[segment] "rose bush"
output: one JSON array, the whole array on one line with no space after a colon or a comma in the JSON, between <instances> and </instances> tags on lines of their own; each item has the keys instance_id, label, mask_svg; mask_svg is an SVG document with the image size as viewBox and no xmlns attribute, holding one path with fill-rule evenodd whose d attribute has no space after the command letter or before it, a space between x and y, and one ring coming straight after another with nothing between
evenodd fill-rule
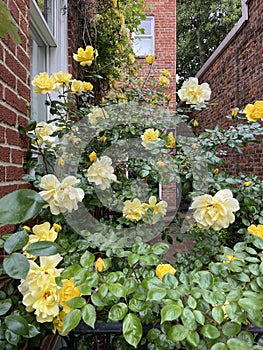
<instances>
[{"instance_id":1,"label":"rose bush","mask_svg":"<svg viewBox=\"0 0 263 350\"><path fill-rule=\"evenodd\" d=\"M101 42L97 45L80 48L74 56L91 80L87 81L74 79L68 72L41 73L34 78L32 83L37 94L48 94L50 121L37 123L31 119L26 128L19 128L21 134L32 141L24 167L29 173L22 177L34 188L15 191L0 199L0 223L17 225L17 232L2 235L0 242L5 252L2 269L0 300L0 349L38 349L46 334L58 334L67 342L69 338L77 340L79 350L91 348L97 340L87 334L81 336L77 333L80 326L95 329L100 322L121 322L122 334L114 339L115 349L146 348L151 350L186 349L215 350L262 349L262 345L256 344L255 334L250 331L252 326L262 326L263 295L263 235L262 180L252 174L229 175L224 169L223 155L235 148L239 153L247 143L257 141L257 135L262 134L261 114L262 100L236 111L227 117L240 121L227 129L218 127L203 132L197 137L192 130L200 125L192 122L182 106L175 111L169 104L173 96L169 88L170 73L165 68L155 72L154 56L145 57L149 70L144 77L126 74L127 64L136 65L131 51L129 35L135 14L128 5L118 8L115 0L106 9L103 26L108 24L112 14L119 20L114 24L114 41L121 54L115 66L106 63L114 57L100 50L106 39L100 32ZM178 92L180 99L192 108L205 109L211 93L208 83L199 85L196 78L189 78ZM170 244L184 237L191 238L194 244L192 251L175 255L176 263L166 260ZM174 201L165 201L159 188L176 188ZM105 79L105 84L99 94L93 94L93 89L101 79L100 69ZM93 28L102 22L103 13L96 13L91 22ZM156 236L164 238L162 242L153 242ZM58 97L54 98L51 92L56 92Z\"/></svg>"}]
</instances>

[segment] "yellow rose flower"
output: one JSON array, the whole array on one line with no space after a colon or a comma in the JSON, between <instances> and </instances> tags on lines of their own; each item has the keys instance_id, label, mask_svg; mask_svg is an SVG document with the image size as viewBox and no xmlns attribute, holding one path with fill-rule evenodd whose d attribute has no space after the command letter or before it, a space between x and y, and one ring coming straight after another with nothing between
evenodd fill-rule
<instances>
[{"instance_id":1,"label":"yellow rose flower","mask_svg":"<svg viewBox=\"0 0 263 350\"><path fill-rule=\"evenodd\" d=\"M58 130L58 127L53 123L52 123L41 122L37 123L34 133L36 135L37 139L37 143L40 147L43 144L47 144L51 145L52 144L56 141L56 137L51 135L54 133Z\"/></svg>"},{"instance_id":2,"label":"yellow rose flower","mask_svg":"<svg viewBox=\"0 0 263 350\"><path fill-rule=\"evenodd\" d=\"M93 89L93 85L89 82L85 82L84 80L83 85L83 92L86 92L94 90Z\"/></svg>"},{"instance_id":3,"label":"yellow rose flower","mask_svg":"<svg viewBox=\"0 0 263 350\"><path fill-rule=\"evenodd\" d=\"M96 261L95 264L95 268L98 272L102 272L105 266L105 263L102 258L99 257Z\"/></svg>"},{"instance_id":4,"label":"yellow rose flower","mask_svg":"<svg viewBox=\"0 0 263 350\"><path fill-rule=\"evenodd\" d=\"M32 84L35 88L34 92L38 93L39 94L43 94L50 93L57 88L55 84L55 81L53 76L49 77L47 72L43 72L38 75L35 76L33 82L32 80Z\"/></svg>"},{"instance_id":5,"label":"yellow rose flower","mask_svg":"<svg viewBox=\"0 0 263 350\"><path fill-rule=\"evenodd\" d=\"M65 85L68 85L72 77L72 74L63 72L64 71L61 71L54 73L50 76L54 78L56 84L58 84L58 87Z\"/></svg>"},{"instance_id":6,"label":"yellow rose flower","mask_svg":"<svg viewBox=\"0 0 263 350\"><path fill-rule=\"evenodd\" d=\"M72 309L67 305L67 301L68 301L76 297L82 296L81 295L79 286L74 287L74 278L70 278L72 279L62 280L62 282L63 284L61 288L60 297L60 304L63 308L63 311L66 313L70 312Z\"/></svg>"},{"instance_id":7,"label":"yellow rose flower","mask_svg":"<svg viewBox=\"0 0 263 350\"><path fill-rule=\"evenodd\" d=\"M167 85L171 82L170 81L167 77L162 75L163 76L160 76L158 80L159 80L160 85Z\"/></svg>"},{"instance_id":8,"label":"yellow rose flower","mask_svg":"<svg viewBox=\"0 0 263 350\"><path fill-rule=\"evenodd\" d=\"M133 54L129 54L128 56L128 60L130 64L133 64L135 61L136 60L134 55Z\"/></svg>"},{"instance_id":9,"label":"yellow rose flower","mask_svg":"<svg viewBox=\"0 0 263 350\"><path fill-rule=\"evenodd\" d=\"M100 119L104 119L108 118L108 115L104 108L99 107L95 106L97 107L93 107L92 112L88 114L88 118L91 125L97 125Z\"/></svg>"},{"instance_id":10,"label":"yellow rose flower","mask_svg":"<svg viewBox=\"0 0 263 350\"><path fill-rule=\"evenodd\" d=\"M235 218L233 212L240 210L239 204L237 200L233 198L232 192L228 189L218 191L213 197L207 194L201 196L195 197L192 204L190 208L195 210L193 216L199 227L204 229L213 228L216 232L222 228L227 228L230 224L234 222Z\"/></svg>"},{"instance_id":11,"label":"yellow rose flower","mask_svg":"<svg viewBox=\"0 0 263 350\"><path fill-rule=\"evenodd\" d=\"M219 173L219 169L217 168L213 170L213 174L217 175Z\"/></svg>"},{"instance_id":12,"label":"yellow rose flower","mask_svg":"<svg viewBox=\"0 0 263 350\"><path fill-rule=\"evenodd\" d=\"M49 174L42 177L40 184L40 186L44 191L39 192L40 196L49 204L46 207L50 206L50 210L53 215L57 215L60 213L71 212L78 209L78 202L81 202L84 197L84 191L79 188L72 187L80 182L76 177L72 176L68 176L60 182L55 175Z\"/></svg>"},{"instance_id":13,"label":"yellow rose flower","mask_svg":"<svg viewBox=\"0 0 263 350\"><path fill-rule=\"evenodd\" d=\"M131 221L137 221L141 220L142 216L144 212L144 209L141 202L138 198L135 198L133 201L127 200L124 202L123 215L126 218Z\"/></svg>"},{"instance_id":14,"label":"yellow rose flower","mask_svg":"<svg viewBox=\"0 0 263 350\"><path fill-rule=\"evenodd\" d=\"M81 66L85 66L88 65L89 67L97 56L98 55L96 50L91 46L86 46L85 51L83 48L79 48L77 54L73 54L73 59L78 62L79 62Z\"/></svg>"},{"instance_id":15,"label":"yellow rose flower","mask_svg":"<svg viewBox=\"0 0 263 350\"><path fill-rule=\"evenodd\" d=\"M248 182L244 182L244 186L247 187L251 186L252 185L252 181L246 181Z\"/></svg>"},{"instance_id":16,"label":"yellow rose flower","mask_svg":"<svg viewBox=\"0 0 263 350\"><path fill-rule=\"evenodd\" d=\"M187 105L188 104L195 104L199 106L205 105L204 104L204 102L210 99L211 91L210 86L206 83L204 83L200 85L198 83L198 79L196 78L189 78L189 79L185 81L182 85L181 89L178 91L178 95L181 101L185 101Z\"/></svg>"},{"instance_id":17,"label":"yellow rose flower","mask_svg":"<svg viewBox=\"0 0 263 350\"><path fill-rule=\"evenodd\" d=\"M159 279L162 280L165 274L169 273L174 275L176 272L176 270L169 264L159 264L156 268L156 274Z\"/></svg>"},{"instance_id":18,"label":"yellow rose flower","mask_svg":"<svg viewBox=\"0 0 263 350\"><path fill-rule=\"evenodd\" d=\"M101 158L96 160L89 168L87 172L87 177L89 182L91 182L95 183L95 185L99 186L101 190L106 190L104 189L110 188L110 182L112 181L116 181L117 179L116 175L114 173L114 169L111 164L112 164L112 161L110 157L106 156L102 156Z\"/></svg>"},{"instance_id":19,"label":"yellow rose flower","mask_svg":"<svg viewBox=\"0 0 263 350\"><path fill-rule=\"evenodd\" d=\"M248 227L248 231L249 233L258 237L262 239L263 239L263 225L260 224L256 226L257 225L252 224L254 225L252 225Z\"/></svg>"},{"instance_id":20,"label":"yellow rose flower","mask_svg":"<svg viewBox=\"0 0 263 350\"><path fill-rule=\"evenodd\" d=\"M73 81L72 79L71 86L71 90L76 93L77 92L83 92L84 90L84 85L82 81L74 79Z\"/></svg>"},{"instance_id":21,"label":"yellow rose flower","mask_svg":"<svg viewBox=\"0 0 263 350\"><path fill-rule=\"evenodd\" d=\"M162 75L168 78L172 77L171 76L170 72L169 71L165 69L161 69L160 72Z\"/></svg>"},{"instance_id":22,"label":"yellow rose flower","mask_svg":"<svg viewBox=\"0 0 263 350\"><path fill-rule=\"evenodd\" d=\"M263 101L257 101L253 104L247 104L247 105L243 111L246 115L246 118L249 120L247 121L256 122L258 119L263 118Z\"/></svg>"},{"instance_id":23,"label":"yellow rose flower","mask_svg":"<svg viewBox=\"0 0 263 350\"><path fill-rule=\"evenodd\" d=\"M112 5L114 9L115 7L116 9L117 5L118 0L112 0Z\"/></svg>"},{"instance_id":24,"label":"yellow rose flower","mask_svg":"<svg viewBox=\"0 0 263 350\"><path fill-rule=\"evenodd\" d=\"M194 119L193 124L194 127L198 127L199 125L198 121L196 119L195 121Z\"/></svg>"},{"instance_id":25,"label":"yellow rose flower","mask_svg":"<svg viewBox=\"0 0 263 350\"><path fill-rule=\"evenodd\" d=\"M167 207L168 205L166 201L160 201L158 204L156 196L151 196L149 199L149 203L143 203L142 206L144 210L144 214L146 215L145 220L146 222L147 220L147 216L149 217L150 215L151 222L154 224L159 221L160 217L159 216L163 217L166 215ZM149 213L148 210L148 209L150 209Z\"/></svg>"},{"instance_id":26,"label":"yellow rose flower","mask_svg":"<svg viewBox=\"0 0 263 350\"><path fill-rule=\"evenodd\" d=\"M158 168L162 168L165 167L165 163L161 161L158 161L156 164Z\"/></svg>"},{"instance_id":27,"label":"yellow rose flower","mask_svg":"<svg viewBox=\"0 0 263 350\"><path fill-rule=\"evenodd\" d=\"M141 135L142 143L143 146L146 147L151 144L152 144L156 141L162 140L159 137L159 130L151 128L145 131L143 135Z\"/></svg>"},{"instance_id":28,"label":"yellow rose flower","mask_svg":"<svg viewBox=\"0 0 263 350\"><path fill-rule=\"evenodd\" d=\"M175 139L172 132L170 132L169 134L168 132L168 137L169 141L167 141L165 145L166 147L170 148L174 147L175 143Z\"/></svg>"},{"instance_id":29,"label":"yellow rose flower","mask_svg":"<svg viewBox=\"0 0 263 350\"><path fill-rule=\"evenodd\" d=\"M146 56L145 61L150 65L152 65L154 63L155 59L155 57L151 55L147 55L149 56Z\"/></svg>"},{"instance_id":30,"label":"yellow rose flower","mask_svg":"<svg viewBox=\"0 0 263 350\"><path fill-rule=\"evenodd\" d=\"M89 159L91 162L95 162L97 160L97 156L95 151L91 152L89 155Z\"/></svg>"}]
</instances>

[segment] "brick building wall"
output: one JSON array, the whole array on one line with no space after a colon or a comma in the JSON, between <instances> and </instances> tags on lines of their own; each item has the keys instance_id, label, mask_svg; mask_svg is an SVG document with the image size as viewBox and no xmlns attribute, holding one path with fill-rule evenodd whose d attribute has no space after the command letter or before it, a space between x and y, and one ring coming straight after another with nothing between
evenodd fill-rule
<instances>
[{"instance_id":1,"label":"brick building wall","mask_svg":"<svg viewBox=\"0 0 263 350\"><path fill-rule=\"evenodd\" d=\"M150 5L150 9L146 14L154 16L155 30L155 61L153 65L153 69L155 72L155 76L159 78L159 69L167 69L171 74L169 89L169 91L174 96L170 104L175 107L176 76L176 0L147 0L146 3ZM144 74L146 69L148 70L148 66L144 58L139 58L138 60L142 67L141 73Z\"/></svg>"},{"instance_id":2,"label":"brick building wall","mask_svg":"<svg viewBox=\"0 0 263 350\"><path fill-rule=\"evenodd\" d=\"M232 122L224 118L224 116L231 113L232 108L237 107L243 109L247 103L253 103L257 100L263 100L263 86L262 82L263 74L263 4L262 0L248 0L243 2L243 10L246 10L248 15L243 21L238 31L234 30L234 35L227 39L222 50L220 50L214 59L210 59L198 73L199 82L208 82L211 88L212 93L210 102L218 105L210 108L207 112L198 113L196 117L206 128L210 128L218 124L224 127L228 126ZM260 144L251 143L244 149L244 153L240 155L232 151L227 160L229 169L231 173L236 174L239 172L250 173L263 177L262 167L263 157L262 147L263 145L263 137L260 137Z\"/></svg>"},{"instance_id":3,"label":"brick building wall","mask_svg":"<svg viewBox=\"0 0 263 350\"><path fill-rule=\"evenodd\" d=\"M9 36L7 39L0 39L0 198L10 192L19 188L25 187L25 183L21 180L21 176L24 172L22 166L27 148L27 141L20 136L17 127L20 125L25 126L28 121L28 114L27 105L30 99L30 54L29 31L29 24L30 12L29 8L30 0L7 0L6 3L19 29L19 34L22 41L20 45L15 45ZM0 226L0 233L2 232Z\"/></svg>"}]
</instances>

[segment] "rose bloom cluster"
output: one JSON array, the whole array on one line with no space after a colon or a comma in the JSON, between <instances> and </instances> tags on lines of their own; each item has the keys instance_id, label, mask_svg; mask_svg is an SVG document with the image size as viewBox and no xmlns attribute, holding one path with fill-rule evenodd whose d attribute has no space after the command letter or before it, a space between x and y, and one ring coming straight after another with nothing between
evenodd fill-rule
<instances>
[{"instance_id":1,"label":"rose bloom cluster","mask_svg":"<svg viewBox=\"0 0 263 350\"><path fill-rule=\"evenodd\" d=\"M148 130L147 128L141 137L142 141L142 145L146 148L150 145L162 140L161 136L160 138L160 133L158 129L149 128ZM167 139L165 145L167 148L171 148L175 146L175 139L172 132L170 132L164 137Z\"/></svg>"},{"instance_id":2,"label":"rose bloom cluster","mask_svg":"<svg viewBox=\"0 0 263 350\"><path fill-rule=\"evenodd\" d=\"M126 200L124 203L123 212L123 216L129 220L135 222L142 220L145 222L149 222L153 224L157 222L166 215L167 207L168 206L166 201L161 201L157 203L157 199L155 196L151 196L148 203L143 203L137 198L130 200Z\"/></svg>"}]
</instances>

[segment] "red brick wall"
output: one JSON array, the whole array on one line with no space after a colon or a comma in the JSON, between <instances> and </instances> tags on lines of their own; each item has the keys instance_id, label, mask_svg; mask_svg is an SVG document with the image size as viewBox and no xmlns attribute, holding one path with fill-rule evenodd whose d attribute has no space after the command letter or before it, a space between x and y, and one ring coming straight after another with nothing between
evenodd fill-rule
<instances>
[{"instance_id":1,"label":"red brick wall","mask_svg":"<svg viewBox=\"0 0 263 350\"><path fill-rule=\"evenodd\" d=\"M208 112L199 114L197 116L205 127L212 127L218 124L225 126L229 125L229 120L222 118L231 112L231 109L237 106L243 109L247 103L253 103L257 100L263 100L263 86L262 82L263 76L263 4L262 0L251 0L246 2L248 3L249 16L248 20L226 48L207 69L199 78L199 82L209 82L212 92L211 101L209 102L218 104L218 106L210 108ZM228 166L231 172L235 174L241 171L245 173L254 173L262 177L263 175L262 169L263 155L262 149L263 143L263 136L258 144L249 144L243 155L233 153L228 159Z\"/></svg>"},{"instance_id":2,"label":"red brick wall","mask_svg":"<svg viewBox=\"0 0 263 350\"><path fill-rule=\"evenodd\" d=\"M167 69L171 74L169 89L173 96L173 105L175 106L176 75L176 0L148 0L145 2L151 6L150 11L146 11L148 15L153 15L155 23L155 61L153 67L154 70L156 70L156 77L160 76L159 71L161 69ZM144 73L146 67L148 70L148 66L143 58L138 60L142 67L142 73Z\"/></svg>"},{"instance_id":3,"label":"red brick wall","mask_svg":"<svg viewBox=\"0 0 263 350\"><path fill-rule=\"evenodd\" d=\"M22 41L21 45L15 45L9 37L0 41L0 197L1 197L14 190L25 186L25 184L21 179L21 175L24 173L22 165L27 147L27 143L19 134L17 129L18 125L25 126L28 120L28 116L27 105L30 99L30 54L29 31L29 19L30 13L29 8L30 0L9 0L4 2L6 2L19 29L19 34ZM0 233L4 230L0 228Z\"/></svg>"}]
</instances>

